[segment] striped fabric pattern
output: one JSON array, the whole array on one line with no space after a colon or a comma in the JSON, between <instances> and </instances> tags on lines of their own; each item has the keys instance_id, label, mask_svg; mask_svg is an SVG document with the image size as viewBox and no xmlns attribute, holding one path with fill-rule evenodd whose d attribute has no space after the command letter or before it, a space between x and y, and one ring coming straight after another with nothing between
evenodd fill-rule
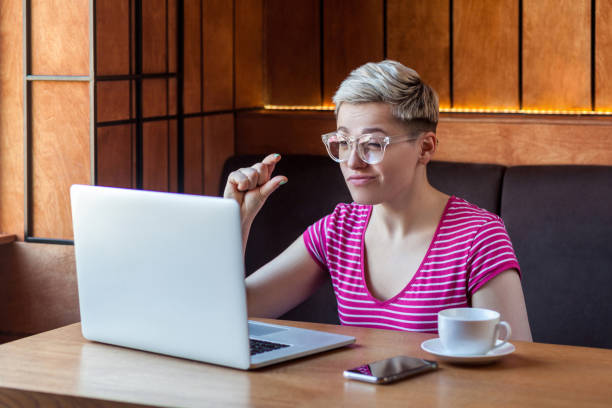
<instances>
[{"instance_id":1,"label":"striped fabric pattern","mask_svg":"<svg viewBox=\"0 0 612 408\"><path fill-rule=\"evenodd\" d=\"M364 273L364 236L372 211L372 206L356 204L339 204L332 213L308 227L303 236L306 247L314 260L325 270L329 271L337 300L339 317L342 325L348 325L397 330L437 333L437 312L448 308L468 306L468 299L488 281L502 272L512 268L521 271L502 218L454 196L449 199L428 251L411 281L393 298L383 301L374 298L367 288Z\"/></svg>"}]
</instances>

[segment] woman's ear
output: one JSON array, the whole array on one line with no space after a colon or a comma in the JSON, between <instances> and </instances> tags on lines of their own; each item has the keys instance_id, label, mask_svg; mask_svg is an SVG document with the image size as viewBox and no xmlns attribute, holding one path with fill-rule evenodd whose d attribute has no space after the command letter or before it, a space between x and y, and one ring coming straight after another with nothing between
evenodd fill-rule
<instances>
[{"instance_id":1,"label":"woman's ear","mask_svg":"<svg viewBox=\"0 0 612 408\"><path fill-rule=\"evenodd\" d=\"M432 157L437 149L438 140L434 132L429 131L424 134L421 138L419 145L419 162L422 164L427 164L431 161Z\"/></svg>"}]
</instances>

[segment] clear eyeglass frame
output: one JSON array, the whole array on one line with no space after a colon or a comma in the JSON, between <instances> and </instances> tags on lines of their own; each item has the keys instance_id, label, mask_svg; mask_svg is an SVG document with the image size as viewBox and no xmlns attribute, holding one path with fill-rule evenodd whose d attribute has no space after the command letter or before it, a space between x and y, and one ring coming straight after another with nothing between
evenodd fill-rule
<instances>
[{"instance_id":1,"label":"clear eyeglass frame","mask_svg":"<svg viewBox=\"0 0 612 408\"><path fill-rule=\"evenodd\" d=\"M407 141L414 141L419 137L403 136L385 136L369 134L363 134L356 138L350 138L337 132L332 132L321 135L322 140L331 159L339 163L347 162L355 147L361 160L369 164L379 164L383 159L387 146L391 144ZM331 139L335 137L348 144L349 148L348 155L342 159L339 154L334 154L331 144ZM370 146L372 141L380 145L377 150L369 156L365 149Z\"/></svg>"}]
</instances>

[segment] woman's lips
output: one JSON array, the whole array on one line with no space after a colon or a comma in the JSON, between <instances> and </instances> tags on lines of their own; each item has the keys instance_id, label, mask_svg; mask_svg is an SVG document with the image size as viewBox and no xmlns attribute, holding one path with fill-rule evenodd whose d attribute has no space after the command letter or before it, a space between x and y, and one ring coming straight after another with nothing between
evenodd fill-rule
<instances>
[{"instance_id":1,"label":"woman's lips","mask_svg":"<svg viewBox=\"0 0 612 408\"><path fill-rule=\"evenodd\" d=\"M375 176L357 175L353 175L348 177L348 179L347 179L349 183L355 186L363 186L375 180Z\"/></svg>"}]
</instances>

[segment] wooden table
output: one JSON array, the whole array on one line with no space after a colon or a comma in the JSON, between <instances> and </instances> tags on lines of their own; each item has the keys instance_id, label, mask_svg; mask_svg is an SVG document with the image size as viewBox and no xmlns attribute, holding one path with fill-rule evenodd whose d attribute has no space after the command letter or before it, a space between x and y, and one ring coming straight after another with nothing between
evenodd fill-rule
<instances>
[{"instance_id":1,"label":"wooden table","mask_svg":"<svg viewBox=\"0 0 612 408\"><path fill-rule=\"evenodd\" d=\"M37 404L60 406L122 406L132 404L164 406L242 406L283 407L306 406L328 407L332 406L369 407L377 406L452 407L472 406L557 407L612 407L612 350L517 342L515 353L494 364L486 366L455 366L441 363L439 370L390 385L374 385L343 379L342 370L367 362L401 354L426 358L432 357L420 349L421 342L434 336L430 335L294 322L281 323L356 336L357 343L349 347L249 372L245 372L181 359L90 342L82 338L78 323L0 346L0 406L33 406Z\"/></svg>"}]
</instances>

